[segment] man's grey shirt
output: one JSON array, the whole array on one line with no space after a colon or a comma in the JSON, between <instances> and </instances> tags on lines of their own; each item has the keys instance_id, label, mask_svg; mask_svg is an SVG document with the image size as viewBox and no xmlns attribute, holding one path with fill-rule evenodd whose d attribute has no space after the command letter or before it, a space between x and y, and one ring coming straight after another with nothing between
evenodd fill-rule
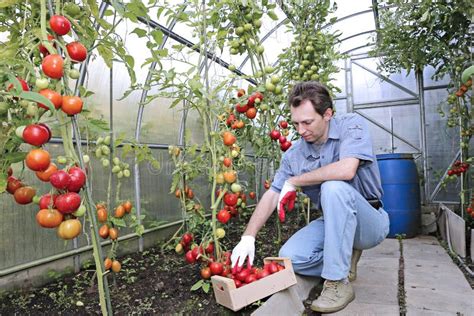
<instances>
[{"instance_id":1,"label":"man's grey shirt","mask_svg":"<svg viewBox=\"0 0 474 316\"><path fill-rule=\"evenodd\" d=\"M327 141L321 146L317 146L302 139L297 140L283 156L281 162L280 166L275 175L271 188L275 192L280 192L286 180L290 177L300 175L345 158L356 158L361 160L355 176L351 181L345 181L350 184L367 199L381 199L383 192L380 179L380 173L374 152L370 134L367 126L364 120L359 116L352 113L348 113L343 115L331 118L330 122ZM303 192L310 197L311 200L319 206L320 184L302 187Z\"/></svg>"}]
</instances>

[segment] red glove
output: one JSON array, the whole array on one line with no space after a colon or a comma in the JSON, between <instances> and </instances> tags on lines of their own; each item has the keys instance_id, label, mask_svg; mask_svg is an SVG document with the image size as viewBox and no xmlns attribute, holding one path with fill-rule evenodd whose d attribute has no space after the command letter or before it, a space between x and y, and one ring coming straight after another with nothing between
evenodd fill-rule
<instances>
[{"instance_id":1,"label":"red glove","mask_svg":"<svg viewBox=\"0 0 474 316\"><path fill-rule=\"evenodd\" d=\"M278 213L279 217L281 223L285 221L285 206L287 211L291 211L293 210L296 198L296 187L292 184L287 181L286 180L280 194L278 202Z\"/></svg>"}]
</instances>

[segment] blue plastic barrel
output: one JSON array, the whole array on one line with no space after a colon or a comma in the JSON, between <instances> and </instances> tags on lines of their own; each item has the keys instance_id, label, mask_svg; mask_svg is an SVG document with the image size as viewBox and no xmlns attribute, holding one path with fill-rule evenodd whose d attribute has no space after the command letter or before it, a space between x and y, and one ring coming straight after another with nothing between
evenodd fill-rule
<instances>
[{"instance_id":1,"label":"blue plastic barrel","mask_svg":"<svg viewBox=\"0 0 474 316\"><path fill-rule=\"evenodd\" d=\"M390 219L390 229L388 237L396 237L397 234L404 234L408 238L416 236L419 232L421 220L421 209L419 179L415 163L411 154L379 154L377 158L381 176L381 181L384 192L382 200Z\"/></svg>"}]
</instances>

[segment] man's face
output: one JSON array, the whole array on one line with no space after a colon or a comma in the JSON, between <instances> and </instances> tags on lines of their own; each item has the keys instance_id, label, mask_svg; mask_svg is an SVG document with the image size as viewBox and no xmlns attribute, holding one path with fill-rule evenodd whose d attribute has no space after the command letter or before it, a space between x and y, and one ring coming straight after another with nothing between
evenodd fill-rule
<instances>
[{"instance_id":1,"label":"man's face","mask_svg":"<svg viewBox=\"0 0 474 316\"><path fill-rule=\"evenodd\" d=\"M332 116L332 109L327 109L323 116L322 116L315 111L312 103L308 100L303 100L298 107L290 106L292 122L297 132L302 136L305 141L312 143L322 143L326 141L329 128L329 122Z\"/></svg>"}]
</instances>

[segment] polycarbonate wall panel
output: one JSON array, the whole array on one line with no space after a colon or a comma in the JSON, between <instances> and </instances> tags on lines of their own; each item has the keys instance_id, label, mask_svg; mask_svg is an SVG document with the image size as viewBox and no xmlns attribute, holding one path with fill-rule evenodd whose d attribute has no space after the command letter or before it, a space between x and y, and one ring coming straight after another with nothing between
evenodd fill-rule
<instances>
[{"instance_id":1,"label":"polycarbonate wall panel","mask_svg":"<svg viewBox=\"0 0 474 316\"><path fill-rule=\"evenodd\" d=\"M442 101L446 100L447 91L444 89L433 90L425 91L425 113L427 126L426 127L427 150L428 164L428 179L427 183L429 192L433 192L441 177L447 168L449 168L451 163L459 149L459 130L457 127L453 128L447 128L447 115L443 118L438 111L438 107ZM447 188L440 191L433 199L440 201L459 201L460 181L455 183L450 184ZM445 103L442 108L446 111L448 107Z\"/></svg>"}]
</instances>

